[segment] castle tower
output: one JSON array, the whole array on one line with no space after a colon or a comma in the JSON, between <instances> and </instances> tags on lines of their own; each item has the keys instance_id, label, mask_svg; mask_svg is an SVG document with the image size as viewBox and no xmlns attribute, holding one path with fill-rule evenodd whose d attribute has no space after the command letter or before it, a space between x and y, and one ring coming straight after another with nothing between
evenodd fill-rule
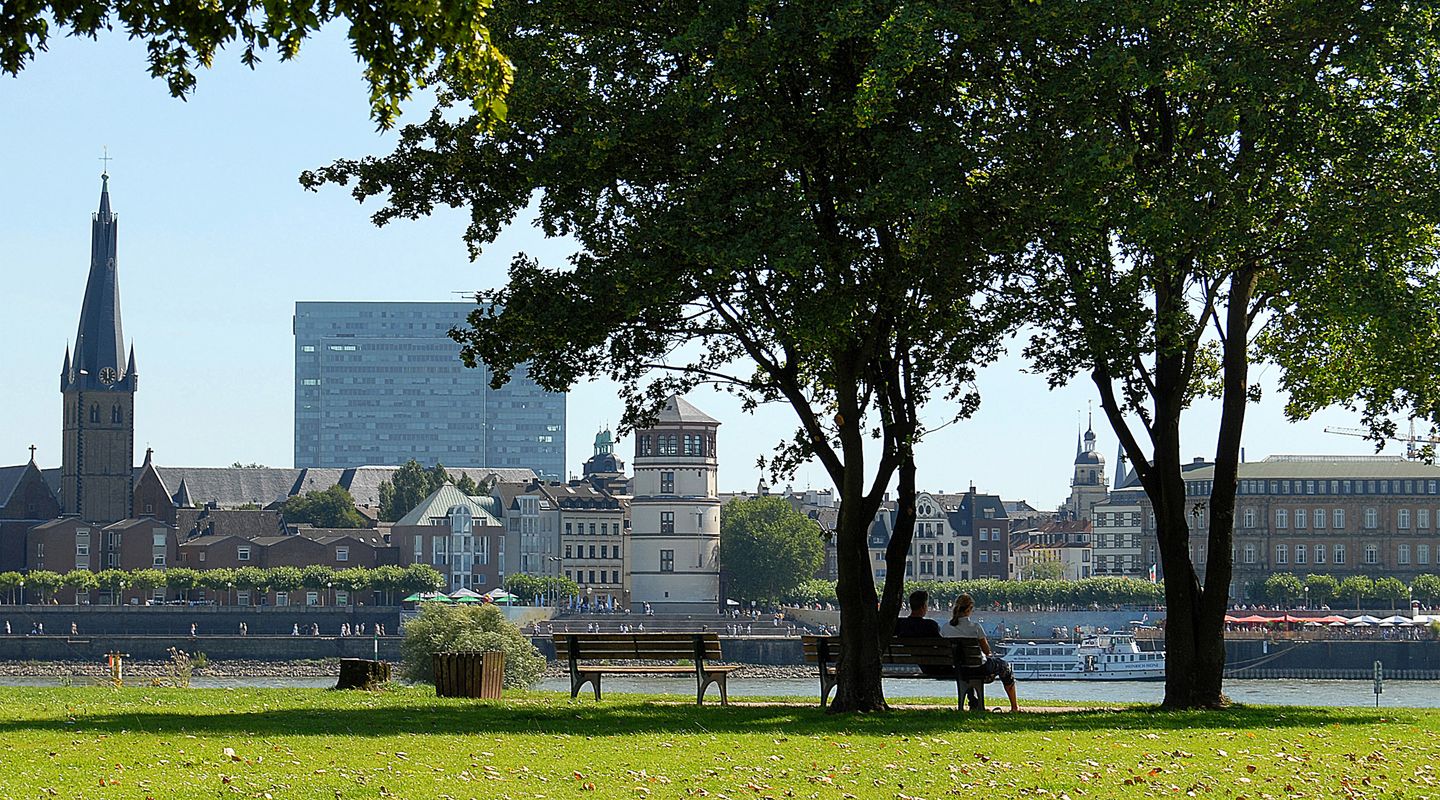
<instances>
[{"instance_id":1,"label":"castle tower","mask_svg":"<svg viewBox=\"0 0 1440 800\"><path fill-rule=\"evenodd\" d=\"M631 502L630 564L632 608L647 602L658 612L713 614L719 604L719 575L720 501L717 494L716 432L720 423L678 396L670 397L653 428L636 433L634 496Z\"/></svg>"},{"instance_id":2,"label":"castle tower","mask_svg":"<svg viewBox=\"0 0 1440 800\"><path fill-rule=\"evenodd\" d=\"M63 404L61 498L63 514L80 516L86 522L107 523L131 517L133 498L134 397L138 378L133 347L126 359L121 321L117 265L117 218L111 211L107 175L103 175L99 209L92 219L92 254L73 355L67 346L61 377Z\"/></svg>"},{"instance_id":3,"label":"castle tower","mask_svg":"<svg viewBox=\"0 0 1440 800\"><path fill-rule=\"evenodd\" d=\"M1077 447L1070 496L1065 505L1066 514L1070 519L1092 520L1094 506L1108 498L1108 488L1105 473L1105 460L1096 450L1096 436L1093 432L1093 418Z\"/></svg>"}]
</instances>

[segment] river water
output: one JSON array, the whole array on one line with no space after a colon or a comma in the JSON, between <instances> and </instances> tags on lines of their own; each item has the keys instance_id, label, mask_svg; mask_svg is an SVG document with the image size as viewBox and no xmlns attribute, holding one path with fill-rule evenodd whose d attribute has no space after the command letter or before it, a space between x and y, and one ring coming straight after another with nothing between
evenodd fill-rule
<instances>
[{"instance_id":1,"label":"river water","mask_svg":"<svg viewBox=\"0 0 1440 800\"><path fill-rule=\"evenodd\" d=\"M1310 680L1228 680L1224 690L1235 701L1248 704L1357 706L1374 707L1375 699L1372 681ZM1020 681L1018 694L1023 701L1071 701L1100 704L1119 703L1158 703L1163 697L1163 682L1085 681ZM818 699L818 680L794 678L736 678L729 682L729 695L738 698L762 696ZM1381 707L1440 708L1440 681L1386 681L1379 703ZM191 688L328 688L335 685L334 677L253 677L219 678L195 677ZM695 685L692 678L638 678L608 677L603 680L605 694L656 693L691 696ZM897 700L909 697L949 697L939 683L918 680L886 682L886 697ZM83 686L99 684L98 678L20 677L0 677L0 686ZM544 679L536 689L567 692L568 678ZM1003 688L997 683L987 688L987 705L1005 702ZM712 687L710 697L719 698ZM135 685L143 685L143 677Z\"/></svg>"}]
</instances>

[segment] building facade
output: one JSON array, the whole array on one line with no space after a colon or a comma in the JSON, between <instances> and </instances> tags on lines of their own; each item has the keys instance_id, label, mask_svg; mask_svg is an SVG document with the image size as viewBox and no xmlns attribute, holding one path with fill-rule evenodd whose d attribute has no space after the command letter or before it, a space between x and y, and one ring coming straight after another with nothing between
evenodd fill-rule
<instances>
[{"instance_id":1,"label":"building facade","mask_svg":"<svg viewBox=\"0 0 1440 800\"><path fill-rule=\"evenodd\" d=\"M717 493L717 458L716 439L719 423L679 396L670 397L652 429L636 432L630 542L631 606L648 603L658 611L714 614L719 605L719 578L720 500Z\"/></svg>"},{"instance_id":2,"label":"building facade","mask_svg":"<svg viewBox=\"0 0 1440 800\"><path fill-rule=\"evenodd\" d=\"M401 464L413 458L423 464L484 464L501 468L529 468L545 479L562 480L565 466L565 395L543 391L521 370L500 390L489 388L490 372L486 367L466 368L459 359L460 346L447 335L452 328L463 327L474 303L297 302L293 324L295 343L295 404L294 455L296 467L346 467L368 464Z\"/></svg>"}]
</instances>

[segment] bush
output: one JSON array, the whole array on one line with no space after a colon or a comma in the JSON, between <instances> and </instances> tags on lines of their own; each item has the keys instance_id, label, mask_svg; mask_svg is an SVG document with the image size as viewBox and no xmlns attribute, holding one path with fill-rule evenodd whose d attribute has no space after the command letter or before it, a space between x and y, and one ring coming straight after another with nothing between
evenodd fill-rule
<instances>
[{"instance_id":1,"label":"bush","mask_svg":"<svg viewBox=\"0 0 1440 800\"><path fill-rule=\"evenodd\" d=\"M511 624L500 609L490 604L452 605L430 603L424 604L418 617L405 624L402 648L402 677L415 682L432 682L432 655L441 652L470 651L501 651L505 653L505 688L525 688L539 680L545 668L545 659L515 625Z\"/></svg>"}]
</instances>

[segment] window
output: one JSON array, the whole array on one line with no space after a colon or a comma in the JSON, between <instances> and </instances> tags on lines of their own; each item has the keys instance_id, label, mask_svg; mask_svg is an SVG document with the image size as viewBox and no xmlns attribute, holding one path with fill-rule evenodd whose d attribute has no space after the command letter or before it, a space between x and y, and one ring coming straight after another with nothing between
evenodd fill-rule
<instances>
[{"instance_id":1,"label":"window","mask_svg":"<svg viewBox=\"0 0 1440 800\"><path fill-rule=\"evenodd\" d=\"M567 521L564 525L564 531L566 535L572 535L572 523Z\"/></svg>"},{"instance_id":2,"label":"window","mask_svg":"<svg viewBox=\"0 0 1440 800\"><path fill-rule=\"evenodd\" d=\"M979 563L989 563L988 554L989 551L985 550L979 550Z\"/></svg>"},{"instance_id":3,"label":"window","mask_svg":"<svg viewBox=\"0 0 1440 800\"><path fill-rule=\"evenodd\" d=\"M611 583L618 584L620 583L619 572L618 570L612 570L611 575Z\"/></svg>"},{"instance_id":4,"label":"window","mask_svg":"<svg viewBox=\"0 0 1440 800\"><path fill-rule=\"evenodd\" d=\"M1430 562L1430 544L1420 544L1416 546L1416 563L1427 566Z\"/></svg>"},{"instance_id":5,"label":"window","mask_svg":"<svg viewBox=\"0 0 1440 800\"><path fill-rule=\"evenodd\" d=\"M1256 512L1254 508L1245 508L1243 514L1243 526L1246 528L1254 528L1256 524Z\"/></svg>"},{"instance_id":6,"label":"window","mask_svg":"<svg viewBox=\"0 0 1440 800\"><path fill-rule=\"evenodd\" d=\"M1254 544L1245 544L1243 550L1244 556L1243 563L1250 564L1254 564L1256 556L1256 549Z\"/></svg>"},{"instance_id":7,"label":"window","mask_svg":"<svg viewBox=\"0 0 1440 800\"><path fill-rule=\"evenodd\" d=\"M589 535L596 535L597 531L596 527L596 523L589 523Z\"/></svg>"},{"instance_id":8,"label":"window","mask_svg":"<svg viewBox=\"0 0 1440 800\"><path fill-rule=\"evenodd\" d=\"M1397 551L1397 561L1399 565L1409 565L1411 562L1411 548L1409 544L1399 544Z\"/></svg>"},{"instance_id":9,"label":"window","mask_svg":"<svg viewBox=\"0 0 1440 800\"><path fill-rule=\"evenodd\" d=\"M1308 547L1304 545L1296 545L1294 549L1294 563L1301 566L1307 562Z\"/></svg>"},{"instance_id":10,"label":"window","mask_svg":"<svg viewBox=\"0 0 1440 800\"><path fill-rule=\"evenodd\" d=\"M596 559L596 546L592 544L589 547L589 559Z\"/></svg>"},{"instance_id":11,"label":"window","mask_svg":"<svg viewBox=\"0 0 1440 800\"><path fill-rule=\"evenodd\" d=\"M87 530L76 532L76 554L77 558L88 558L89 554L90 540L90 532Z\"/></svg>"},{"instance_id":12,"label":"window","mask_svg":"<svg viewBox=\"0 0 1440 800\"><path fill-rule=\"evenodd\" d=\"M1304 529L1308 527L1308 512L1304 509L1296 509L1294 513L1294 527L1297 529Z\"/></svg>"},{"instance_id":13,"label":"window","mask_svg":"<svg viewBox=\"0 0 1440 800\"><path fill-rule=\"evenodd\" d=\"M1342 565L1346 563L1346 547L1342 544L1335 544L1333 551L1333 563L1337 565Z\"/></svg>"},{"instance_id":14,"label":"window","mask_svg":"<svg viewBox=\"0 0 1440 800\"><path fill-rule=\"evenodd\" d=\"M1275 512L1275 527L1279 529L1284 529L1288 527L1288 511L1285 509L1277 509Z\"/></svg>"},{"instance_id":15,"label":"window","mask_svg":"<svg viewBox=\"0 0 1440 800\"><path fill-rule=\"evenodd\" d=\"M609 557L608 552L608 545L602 545L600 548L600 558L604 559Z\"/></svg>"},{"instance_id":16,"label":"window","mask_svg":"<svg viewBox=\"0 0 1440 800\"><path fill-rule=\"evenodd\" d=\"M665 511L660 513L660 533L672 534L675 532L674 511Z\"/></svg>"},{"instance_id":17,"label":"window","mask_svg":"<svg viewBox=\"0 0 1440 800\"><path fill-rule=\"evenodd\" d=\"M100 417L98 407L98 405L92 404L89 413L90 422L97 423L100 421Z\"/></svg>"},{"instance_id":18,"label":"window","mask_svg":"<svg viewBox=\"0 0 1440 800\"><path fill-rule=\"evenodd\" d=\"M1327 515L1324 509L1315 509L1313 514L1314 528L1319 529L1323 529L1326 527Z\"/></svg>"},{"instance_id":19,"label":"window","mask_svg":"<svg viewBox=\"0 0 1440 800\"><path fill-rule=\"evenodd\" d=\"M250 561L251 557L251 548L247 545L237 546L237 561Z\"/></svg>"},{"instance_id":20,"label":"window","mask_svg":"<svg viewBox=\"0 0 1440 800\"><path fill-rule=\"evenodd\" d=\"M650 455L652 451L650 435L646 434L639 437L639 455L644 456Z\"/></svg>"},{"instance_id":21,"label":"window","mask_svg":"<svg viewBox=\"0 0 1440 800\"><path fill-rule=\"evenodd\" d=\"M1374 529L1378 527L1378 512L1376 508L1365 508L1364 515L1364 527L1367 529Z\"/></svg>"},{"instance_id":22,"label":"window","mask_svg":"<svg viewBox=\"0 0 1440 800\"><path fill-rule=\"evenodd\" d=\"M276 596L276 606L289 606L289 596L287 592L281 591L277 591Z\"/></svg>"},{"instance_id":23,"label":"window","mask_svg":"<svg viewBox=\"0 0 1440 800\"><path fill-rule=\"evenodd\" d=\"M316 347L313 345L302 345L301 349L303 353L304 352L311 353L316 352Z\"/></svg>"},{"instance_id":24,"label":"window","mask_svg":"<svg viewBox=\"0 0 1440 800\"><path fill-rule=\"evenodd\" d=\"M1345 511L1341 508L1332 509L1332 527L1338 530L1342 530L1345 526Z\"/></svg>"},{"instance_id":25,"label":"window","mask_svg":"<svg viewBox=\"0 0 1440 800\"><path fill-rule=\"evenodd\" d=\"M660 572L674 572L674 549L662 549L660 552Z\"/></svg>"},{"instance_id":26,"label":"window","mask_svg":"<svg viewBox=\"0 0 1440 800\"><path fill-rule=\"evenodd\" d=\"M348 562L349 549L348 546L337 546L335 549L335 558L337 562Z\"/></svg>"},{"instance_id":27,"label":"window","mask_svg":"<svg viewBox=\"0 0 1440 800\"><path fill-rule=\"evenodd\" d=\"M166 564L166 556L163 554L154 554L152 561L152 565L155 567L159 567L163 568Z\"/></svg>"},{"instance_id":28,"label":"window","mask_svg":"<svg viewBox=\"0 0 1440 800\"><path fill-rule=\"evenodd\" d=\"M1364 547L1364 563L1368 565L1373 565L1378 563L1378 546L1371 544Z\"/></svg>"},{"instance_id":29,"label":"window","mask_svg":"<svg viewBox=\"0 0 1440 800\"><path fill-rule=\"evenodd\" d=\"M612 546L613 558L618 559L622 558L622 550L620 544L616 544Z\"/></svg>"},{"instance_id":30,"label":"window","mask_svg":"<svg viewBox=\"0 0 1440 800\"><path fill-rule=\"evenodd\" d=\"M167 542L167 535L164 529L156 529L152 531L152 546L158 548L162 548L166 546Z\"/></svg>"},{"instance_id":31,"label":"window","mask_svg":"<svg viewBox=\"0 0 1440 800\"><path fill-rule=\"evenodd\" d=\"M121 411L119 405L113 405L111 419L113 424L118 424L123 421Z\"/></svg>"},{"instance_id":32,"label":"window","mask_svg":"<svg viewBox=\"0 0 1440 800\"><path fill-rule=\"evenodd\" d=\"M304 386L316 386L320 385L320 379L302 379L301 384Z\"/></svg>"},{"instance_id":33,"label":"window","mask_svg":"<svg viewBox=\"0 0 1440 800\"><path fill-rule=\"evenodd\" d=\"M656 437L656 442L659 455L676 455L678 450L678 436L674 434L668 435L660 435Z\"/></svg>"},{"instance_id":34,"label":"window","mask_svg":"<svg viewBox=\"0 0 1440 800\"><path fill-rule=\"evenodd\" d=\"M660 474L660 493L666 495L674 494L674 481L675 473L672 471L662 471Z\"/></svg>"},{"instance_id":35,"label":"window","mask_svg":"<svg viewBox=\"0 0 1440 800\"><path fill-rule=\"evenodd\" d=\"M1277 544L1275 550L1275 560L1277 565L1284 565L1289 563L1288 552L1288 546L1284 544Z\"/></svg>"},{"instance_id":36,"label":"window","mask_svg":"<svg viewBox=\"0 0 1440 800\"><path fill-rule=\"evenodd\" d=\"M1397 511L1397 528L1404 530L1408 530L1411 526L1411 511L1408 509L1401 509Z\"/></svg>"},{"instance_id":37,"label":"window","mask_svg":"<svg viewBox=\"0 0 1440 800\"><path fill-rule=\"evenodd\" d=\"M1314 562L1317 564L1324 564L1326 561L1326 546L1322 544L1317 544L1314 548Z\"/></svg>"},{"instance_id":38,"label":"window","mask_svg":"<svg viewBox=\"0 0 1440 800\"><path fill-rule=\"evenodd\" d=\"M1416 511L1416 527L1423 530L1430 528L1430 510L1421 508Z\"/></svg>"}]
</instances>

